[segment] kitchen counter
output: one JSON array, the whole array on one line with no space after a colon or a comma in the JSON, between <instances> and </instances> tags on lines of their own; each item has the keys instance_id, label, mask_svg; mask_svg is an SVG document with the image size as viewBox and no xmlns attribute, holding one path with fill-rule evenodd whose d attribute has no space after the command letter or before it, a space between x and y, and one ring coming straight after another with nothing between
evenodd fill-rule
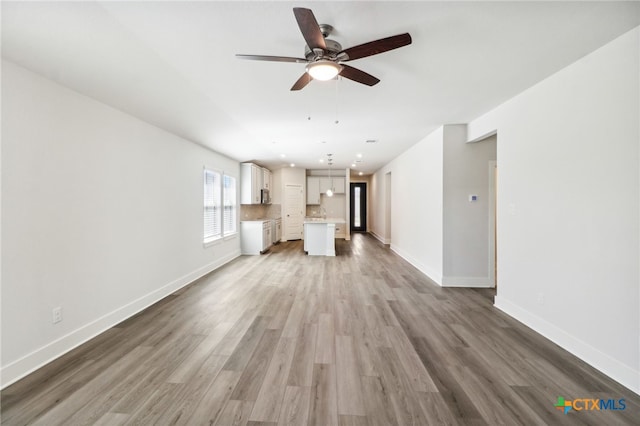
<instances>
[{"instance_id":1,"label":"kitchen counter","mask_svg":"<svg viewBox=\"0 0 640 426\"><path fill-rule=\"evenodd\" d=\"M307 223L327 223L340 224L344 224L346 223L345 219L339 218L325 218L309 217L305 217L304 221L305 225Z\"/></svg>"}]
</instances>

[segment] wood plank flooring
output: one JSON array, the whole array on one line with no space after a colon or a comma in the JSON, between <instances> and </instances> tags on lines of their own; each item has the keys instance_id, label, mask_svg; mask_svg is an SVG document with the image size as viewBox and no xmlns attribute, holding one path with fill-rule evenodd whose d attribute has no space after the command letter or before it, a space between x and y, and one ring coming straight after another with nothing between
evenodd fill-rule
<instances>
[{"instance_id":1,"label":"wood plank flooring","mask_svg":"<svg viewBox=\"0 0 640 426\"><path fill-rule=\"evenodd\" d=\"M611 425L640 424L640 398L547 340L492 307L494 290L441 288L367 234L355 234L351 242L338 240L335 258L305 256L301 241L281 243L262 256L241 257L113 328L2 391L0 417L3 425L45 425L299 425L338 426L385 425ZM577 398L625 399L626 410L574 411L564 414L553 407L558 397Z\"/></svg>"}]
</instances>

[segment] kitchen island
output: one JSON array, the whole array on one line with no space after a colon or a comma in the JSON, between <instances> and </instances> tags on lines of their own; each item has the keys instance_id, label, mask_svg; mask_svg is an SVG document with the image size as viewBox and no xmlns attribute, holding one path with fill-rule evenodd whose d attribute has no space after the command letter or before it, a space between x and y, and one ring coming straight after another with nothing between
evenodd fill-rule
<instances>
[{"instance_id":1,"label":"kitchen island","mask_svg":"<svg viewBox=\"0 0 640 426\"><path fill-rule=\"evenodd\" d=\"M340 218L305 218L304 223L304 250L308 255L317 256L335 256L335 236L336 224L345 224L345 220Z\"/></svg>"}]
</instances>

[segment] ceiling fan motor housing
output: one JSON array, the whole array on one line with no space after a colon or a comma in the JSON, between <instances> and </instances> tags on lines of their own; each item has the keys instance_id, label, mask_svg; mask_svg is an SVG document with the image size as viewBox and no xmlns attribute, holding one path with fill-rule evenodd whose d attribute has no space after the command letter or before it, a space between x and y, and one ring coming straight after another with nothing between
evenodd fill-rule
<instances>
[{"instance_id":1,"label":"ceiling fan motor housing","mask_svg":"<svg viewBox=\"0 0 640 426\"><path fill-rule=\"evenodd\" d=\"M327 48L323 55L326 59L335 59L338 53L343 50L341 44L333 40L329 39L324 39ZM312 61L312 60L319 59L314 51L310 49L308 45L305 45L305 58Z\"/></svg>"}]
</instances>

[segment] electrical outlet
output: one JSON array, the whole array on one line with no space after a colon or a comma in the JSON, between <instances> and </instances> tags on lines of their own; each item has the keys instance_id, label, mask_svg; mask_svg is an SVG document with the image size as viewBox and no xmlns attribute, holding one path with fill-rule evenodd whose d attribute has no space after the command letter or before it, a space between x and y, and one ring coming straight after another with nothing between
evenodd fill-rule
<instances>
[{"instance_id":1,"label":"electrical outlet","mask_svg":"<svg viewBox=\"0 0 640 426\"><path fill-rule=\"evenodd\" d=\"M62 309L61 307L57 307L52 310L52 320L54 324L62 321Z\"/></svg>"}]
</instances>

